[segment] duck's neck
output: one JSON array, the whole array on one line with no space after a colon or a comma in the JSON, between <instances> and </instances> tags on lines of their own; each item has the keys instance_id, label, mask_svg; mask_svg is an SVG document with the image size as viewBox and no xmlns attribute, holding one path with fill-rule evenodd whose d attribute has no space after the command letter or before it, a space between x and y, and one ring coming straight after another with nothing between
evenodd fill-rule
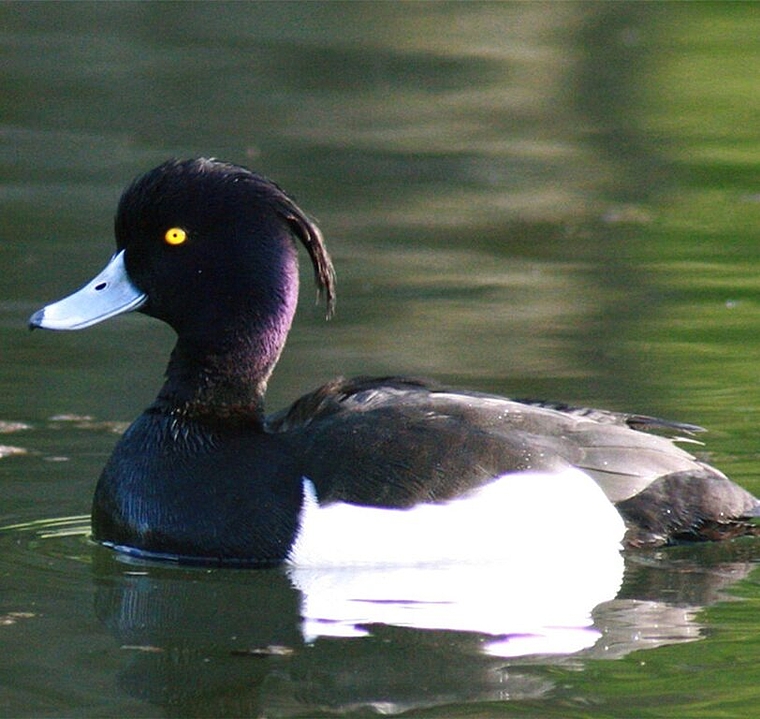
<instances>
[{"instance_id":1,"label":"duck's neck","mask_svg":"<svg viewBox=\"0 0 760 719\"><path fill-rule=\"evenodd\" d=\"M268 380L278 360L285 343L295 310L297 299L297 276L286 285L286 289L269 298L268 307L259 303L246 312L239 313L233 326L217 312L215 317L208 317L203 324L206 330L199 336L180 335L172 354L166 372L166 381L157 399L157 404L162 410L190 417L252 421L262 423L264 418L264 399Z\"/></svg>"},{"instance_id":2,"label":"duck's neck","mask_svg":"<svg viewBox=\"0 0 760 719\"><path fill-rule=\"evenodd\" d=\"M166 381L159 394L158 403L167 409L191 416L250 416L262 420L264 415L264 398L269 377L279 354L262 356L259 347L254 344L247 348L240 345L233 350L216 351L199 353L200 348L193 344L179 340L173 351L166 372Z\"/></svg>"}]
</instances>

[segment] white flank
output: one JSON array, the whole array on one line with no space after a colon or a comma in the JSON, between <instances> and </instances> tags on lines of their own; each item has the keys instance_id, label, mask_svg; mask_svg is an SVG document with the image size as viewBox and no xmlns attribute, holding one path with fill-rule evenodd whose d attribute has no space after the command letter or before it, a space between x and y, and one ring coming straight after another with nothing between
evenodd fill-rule
<instances>
[{"instance_id":1,"label":"white flank","mask_svg":"<svg viewBox=\"0 0 760 719\"><path fill-rule=\"evenodd\" d=\"M432 564L532 560L541 555L593 554L604 547L619 547L625 530L622 519L594 481L578 469L569 468L559 473L525 472L505 475L462 497L444 503L421 504L409 509L387 509L336 503L322 506L318 503L314 486L308 478L303 481L304 498L299 532L289 557L289 563L299 566L360 566Z\"/></svg>"}]
</instances>

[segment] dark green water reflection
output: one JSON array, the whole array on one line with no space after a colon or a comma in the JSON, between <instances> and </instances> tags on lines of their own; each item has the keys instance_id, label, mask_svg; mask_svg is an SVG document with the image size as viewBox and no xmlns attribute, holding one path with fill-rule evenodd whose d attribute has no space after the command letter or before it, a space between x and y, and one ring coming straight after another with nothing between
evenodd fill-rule
<instances>
[{"instance_id":1,"label":"dark green water reflection","mask_svg":"<svg viewBox=\"0 0 760 719\"><path fill-rule=\"evenodd\" d=\"M751 3L8 3L0 9L0 525L0 586L0 631L6 658L0 671L0 714L7 716L314 716L408 711L417 716L708 717L753 715L758 702L757 544L688 548L628 559L621 594L593 611L599 642L575 654L498 659L481 653L479 637L378 626L367 638L304 641L298 630L298 594L282 574L192 572L126 565L92 547L83 535L93 485L121 427L150 401L160 383L172 333L142 317L126 317L79 335L27 334L23 325L34 308L79 286L104 264L111 251L111 221L120 190L131 178L171 155L214 155L250 165L278 180L321 222L339 272L338 316L327 324L313 305L308 273L296 325L270 389L273 410L335 374L409 373L508 395L535 396L667 416L710 427L706 452L716 465L759 494L757 436L760 309L759 58L760 16Z\"/></svg>"}]
</instances>

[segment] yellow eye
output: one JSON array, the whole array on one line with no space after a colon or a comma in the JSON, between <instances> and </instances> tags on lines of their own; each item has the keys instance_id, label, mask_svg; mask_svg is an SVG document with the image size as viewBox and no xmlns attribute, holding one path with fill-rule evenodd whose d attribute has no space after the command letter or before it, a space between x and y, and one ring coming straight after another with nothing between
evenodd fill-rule
<instances>
[{"instance_id":1,"label":"yellow eye","mask_svg":"<svg viewBox=\"0 0 760 719\"><path fill-rule=\"evenodd\" d=\"M183 244L187 238L187 233L182 228L176 227L172 227L164 234L164 239L167 244L175 246Z\"/></svg>"}]
</instances>

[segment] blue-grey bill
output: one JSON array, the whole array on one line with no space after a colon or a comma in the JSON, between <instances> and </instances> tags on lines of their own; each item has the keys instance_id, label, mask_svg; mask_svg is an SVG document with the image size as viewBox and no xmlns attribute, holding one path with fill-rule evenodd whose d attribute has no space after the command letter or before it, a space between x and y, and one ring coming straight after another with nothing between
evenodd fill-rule
<instances>
[{"instance_id":1,"label":"blue-grey bill","mask_svg":"<svg viewBox=\"0 0 760 719\"><path fill-rule=\"evenodd\" d=\"M86 285L72 294L35 312L29 320L29 328L40 328L54 330L74 330L88 327L114 316L138 309L147 301L147 295L134 286L127 273L124 262L124 250L114 255L103 270Z\"/></svg>"}]
</instances>

